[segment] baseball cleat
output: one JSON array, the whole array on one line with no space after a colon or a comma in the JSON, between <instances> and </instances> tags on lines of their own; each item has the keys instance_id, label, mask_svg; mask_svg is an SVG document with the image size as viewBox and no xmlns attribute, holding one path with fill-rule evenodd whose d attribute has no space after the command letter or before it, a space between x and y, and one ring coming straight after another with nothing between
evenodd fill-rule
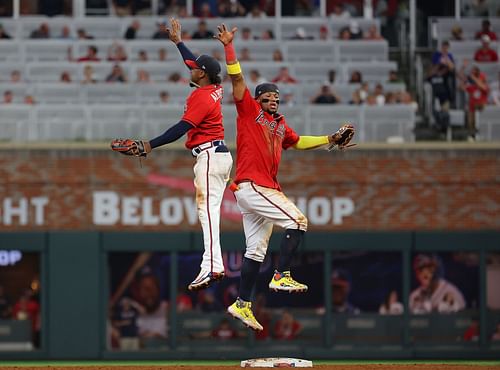
<instances>
[{"instance_id":1,"label":"baseball cleat","mask_svg":"<svg viewBox=\"0 0 500 370\"><path fill-rule=\"evenodd\" d=\"M227 310L230 315L237 319L238 319L244 323L244 325L256 331L262 331L263 327L255 318L253 313L251 309L251 302L247 302L239 298L230 306L229 306Z\"/></svg>"},{"instance_id":2,"label":"baseball cleat","mask_svg":"<svg viewBox=\"0 0 500 370\"><path fill-rule=\"evenodd\" d=\"M224 272L209 272L202 270L199 274L194 281L191 282L188 286L188 290L193 291L204 289L209 287L212 283L224 279Z\"/></svg>"},{"instance_id":3,"label":"baseball cleat","mask_svg":"<svg viewBox=\"0 0 500 370\"><path fill-rule=\"evenodd\" d=\"M279 272L275 270L275 272L271 281L269 284L269 289L276 292L281 291L292 293L292 292L296 293L300 293L308 291L308 286L304 284L298 282L293 279L290 274L290 271Z\"/></svg>"}]
</instances>

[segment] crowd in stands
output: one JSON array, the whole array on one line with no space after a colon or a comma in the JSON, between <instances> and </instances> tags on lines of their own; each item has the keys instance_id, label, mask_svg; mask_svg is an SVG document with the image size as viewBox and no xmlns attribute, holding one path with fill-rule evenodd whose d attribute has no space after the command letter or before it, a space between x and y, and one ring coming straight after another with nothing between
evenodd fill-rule
<instances>
[{"instance_id":1,"label":"crowd in stands","mask_svg":"<svg viewBox=\"0 0 500 370\"><path fill-rule=\"evenodd\" d=\"M474 39L478 44L475 52L459 61L450 49L450 42L458 43L467 41L459 24L455 25L451 30L449 40L442 40L439 50L433 53L427 77L427 81L431 84L433 96L432 111L438 130L446 132L450 118L449 113L450 108L463 108L456 104L456 95L464 92L466 101L463 107L466 113L466 122L470 141L474 140L477 132L476 123L476 112L481 111L489 104L494 105L500 105L500 87L497 81L491 81L483 70L483 66L498 63L498 52L496 48L497 32L492 27L491 23L488 19L478 20L478 28L474 35ZM500 64L497 71L500 77ZM492 43L496 44L492 48Z\"/></svg>"}]
</instances>

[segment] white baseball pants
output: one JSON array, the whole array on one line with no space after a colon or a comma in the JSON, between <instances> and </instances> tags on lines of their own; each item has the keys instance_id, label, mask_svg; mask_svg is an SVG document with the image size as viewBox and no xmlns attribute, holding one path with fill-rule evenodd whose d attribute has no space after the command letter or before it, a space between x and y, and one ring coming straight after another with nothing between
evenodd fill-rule
<instances>
[{"instance_id":1,"label":"white baseball pants","mask_svg":"<svg viewBox=\"0 0 500 370\"><path fill-rule=\"evenodd\" d=\"M224 192L229 179L233 161L230 152L215 152L216 147L202 151L196 158L196 162L194 166L194 183L196 191L196 198L199 220L203 230L204 248L203 258L200 266L202 270L210 272L223 272L224 268L220 243L220 209Z\"/></svg>"},{"instance_id":2,"label":"white baseball pants","mask_svg":"<svg viewBox=\"0 0 500 370\"><path fill-rule=\"evenodd\" d=\"M238 185L239 189L235 193L238 206L243 216L243 224L246 240L246 248L245 257L259 262L263 261L266 255L269 241L274 224L285 229L297 229L307 231L307 219L294 203L291 202L282 192L277 190L259 186L251 182L243 182Z\"/></svg>"}]
</instances>

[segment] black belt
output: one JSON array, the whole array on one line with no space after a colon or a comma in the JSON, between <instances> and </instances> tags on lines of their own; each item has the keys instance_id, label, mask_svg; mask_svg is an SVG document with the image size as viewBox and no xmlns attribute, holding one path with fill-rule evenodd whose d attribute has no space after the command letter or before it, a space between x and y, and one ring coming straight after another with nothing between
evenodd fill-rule
<instances>
[{"instance_id":1,"label":"black belt","mask_svg":"<svg viewBox=\"0 0 500 370\"><path fill-rule=\"evenodd\" d=\"M203 143L196 147L191 150L193 156L197 156L202 152L205 150L215 147L217 147L225 144L224 140L214 140L214 141Z\"/></svg>"}]
</instances>

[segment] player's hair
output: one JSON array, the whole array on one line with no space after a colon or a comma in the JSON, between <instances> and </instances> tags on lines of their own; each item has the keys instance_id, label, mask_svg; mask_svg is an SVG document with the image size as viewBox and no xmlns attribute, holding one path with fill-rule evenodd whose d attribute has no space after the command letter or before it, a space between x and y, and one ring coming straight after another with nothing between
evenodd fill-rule
<instances>
[{"instance_id":1,"label":"player's hair","mask_svg":"<svg viewBox=\"0 0 500 370\"><path fill-rule=\"evenodd\" d=\"M222 83L222 79L220 75L208 75L208 77L210 81L211 84L215 84L220 85Z\"/></svg>"}]
</instances>

